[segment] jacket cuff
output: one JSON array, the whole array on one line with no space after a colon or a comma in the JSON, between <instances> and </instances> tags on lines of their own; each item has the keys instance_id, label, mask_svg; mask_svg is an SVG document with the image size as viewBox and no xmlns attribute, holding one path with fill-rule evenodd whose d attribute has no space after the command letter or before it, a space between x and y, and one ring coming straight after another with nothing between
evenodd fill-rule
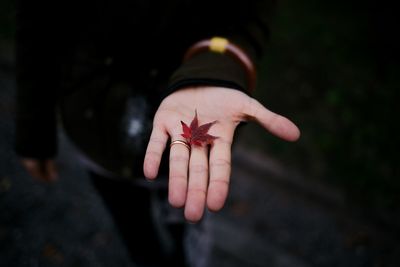
<instances>
[{"instance_id":1,"label":"jacket cuff","mask_svg":"<svg viewBox=\"0 0 400 267\"><path fill-rule=\"evenodd\" d=\"M221 54L207 51L195 55L191 58L183 63L171 76L166 92L167 95L179 89L190 86L208 85L236 89L248 94L247 87L246 73L242 65L233 58L225 54Z\"/></svg>"}]
</instances>

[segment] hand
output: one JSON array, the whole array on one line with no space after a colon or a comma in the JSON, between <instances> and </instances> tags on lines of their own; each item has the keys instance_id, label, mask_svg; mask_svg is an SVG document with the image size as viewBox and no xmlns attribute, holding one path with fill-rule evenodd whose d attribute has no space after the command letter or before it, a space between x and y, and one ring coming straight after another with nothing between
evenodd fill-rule
<instances>
[{"instance_id":1,"label":"hand","mask_svg":"<svg viewBox=\"0 0 400 267\"><path fill-rule=\"evenodd\" d=\"M22 165L23 165L30 175L39 180L43 182L52 182L56 181L58 176L55 163L53 159L42 160L30 158L24 158L20 159Z\"/></svg>"},{"instance_id":2,"label":"hand","mask_svg":"<svg viewBox=\"0 0 400 267\"><path fill-rule=\"evenodd\" d=\"M153 128L146 152L144 163L144 175L149 179L156 179L162 155L166 147L168 139L175 140L185 140L181 135L182 131L181 120L189 125L194 116L196 108L200 125L208 122L217 121L208 132L212 135L217 136L210 148L205 147L192 146L191 151L183 145L177 144L171 147L169 159L169 203L175 207L184 207L185 218L189 221L196 222L202 218L206 204L210 211L219 211L223 206L227 197L231 170L231 146L235 129L241 121L254 120L261 125L271 133L287 141L296 141L300 135L299 129L288 119L270 111L254 99L239 91L231 89L216 87L205 87L201 88L188 88L177 91L165 98L157 110L153 123Z\"/></svg>"}]
</instances>

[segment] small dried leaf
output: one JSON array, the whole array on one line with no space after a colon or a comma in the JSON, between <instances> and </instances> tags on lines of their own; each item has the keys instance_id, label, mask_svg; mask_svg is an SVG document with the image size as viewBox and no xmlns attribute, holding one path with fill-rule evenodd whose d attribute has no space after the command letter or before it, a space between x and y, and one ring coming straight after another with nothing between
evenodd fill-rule
<instances>
[{"instance_id":1,"label":"small dried leaf","mask_svg":"<svg viewBox=\"0 0 400 267\"><path fill-rule=\"evenodd\" d=\"M190 125L190 127L182 121L181 121L183 132L184 133L180 135L183 137L192 145L202 146L204 144L209 144L213 142L218 137L208 134L208 132L212 125L216 123L216 121L215 121L198 126L198 121L197 112L196 110L195 115Z\"/></svg>"}]
</instances>

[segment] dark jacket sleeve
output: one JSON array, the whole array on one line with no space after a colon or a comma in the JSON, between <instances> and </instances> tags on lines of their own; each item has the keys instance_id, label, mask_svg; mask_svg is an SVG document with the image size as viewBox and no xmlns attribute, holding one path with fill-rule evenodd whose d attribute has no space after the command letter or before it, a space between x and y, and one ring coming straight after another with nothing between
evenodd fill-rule
<instances>
[{"instance_id":1,"label":"dark jacket sleeve","mask_svg":"<svg viewBox=\"0 0 400 267\"><path fill-rule=\"evenodd\" d=\"M50 28L55 22L50 14L52 9L47 6L43 6L35 1L17 1L17 13L16 54L16 63L17 71L16 76L17 88L16 105L17 103L16 118L16 133L15 148L18 155L23 157L44 158L48 158L53 157L56 153L56 115L55 111L56 103L57 71L55 47L56 38Z\"/></svg>"},{"instance_id":2,"label":"dark jacket sleeve","mask_svg":"<svg viewBox=\"0 0 400 267\"><path fill-rule=\"evenodd\" d=\"M251 1L242 1L241 5L235 2L223 1L214 1L211 3L205 3L202 1L201 5L195 7L197 11L190 17L195 25L199 25L198 35L196 41L217 36L224 37L235 44L242 48L251 59L256 66L263 55L263 51L269 37L269 29L268 25L275 6L275 1ZM247 78L243 66L229 55L216 53L207 51L200 53L183 63L172 75L169 84L168 91L172 92L180 88L193 85L210 85L238 89L248 93L247 82ZM191 30L196 32L196 26Z\"/></svg>"}]
</instances>

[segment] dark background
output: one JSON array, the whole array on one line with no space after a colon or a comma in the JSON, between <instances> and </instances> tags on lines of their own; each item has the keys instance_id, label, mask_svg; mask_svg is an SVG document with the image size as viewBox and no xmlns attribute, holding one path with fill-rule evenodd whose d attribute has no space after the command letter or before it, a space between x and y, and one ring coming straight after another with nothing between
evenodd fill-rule
<instances>
[{"instance_id":1,"label":"dark background","mask_svg":"<svg viewBox=\"0 0 400 267\"><path fill-rule=\"evenodd\" d=\"M278 1L280 4L274 21L271 42L261 72L262 83L256 95L266 106L275 111L286 115L297 123L302 131L302 138L295 144L284 143L264 135L260 128L251 126L247 138L249 143L255 147L262 144L262 150L272 154L304 172L308 179L317 179L329 184L338 186L344 191L351 202L355 201L363 207L367 216L381 216L386 223L396 226L398 222L399 194L400 185L398 148L400 139L398 132L398 98L400 86L399 77L399 40L398 36L399 16L397 7L387 2L369 1L357 2L349 1ZM249 137L255 135L259 138Z\"/></svg>"},{"instance_id":2,"label":"dark background","mask_svg":"<svg viewBox=\"0 0 400 267\"><path fill-rule=\"evenodd\" d=\"M257 125L249 124L238 134L238 146L234 156L232 193L225 209L219 215L211 215L207 221L215 237L211 246L210 266L398 266L400 250L398 244L400 231L399 176L398 92L400 88L399 73L398 8L383 1L306 1L280 0L271 28L271 41L259 70L260 84L254 96L272 110L290 118L301 128L302 136L297 143L287 143L267 134ZM67 140L61 134L62 152L58 159L61 175L60 182L54 185L44 185L34 181L21 169L12 150L15 82L14 71L15 2L10 0L1 0L0 8L0 266L132 266L114 229L112 221L75 158Z\"/></svg>"}]
</instances>

